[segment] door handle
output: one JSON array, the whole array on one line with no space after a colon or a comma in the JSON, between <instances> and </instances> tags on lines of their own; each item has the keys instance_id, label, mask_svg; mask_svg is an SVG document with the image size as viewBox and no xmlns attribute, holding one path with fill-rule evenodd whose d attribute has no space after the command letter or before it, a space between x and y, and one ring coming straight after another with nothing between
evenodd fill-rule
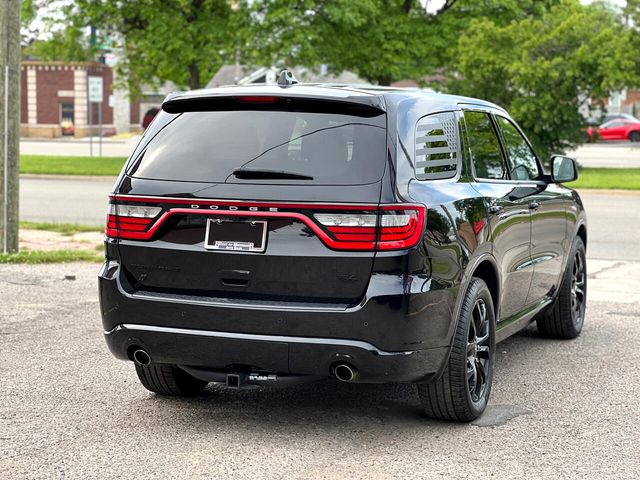
<instances>
[{"instance_id":1,"label":"door handle","mask_svg":"<svg viewBox=\"0 0 640 480\"><path fill-rule=\"evenodd\" d=\"M503 209L503 207L498 205L493 205L488 208L488 212L495 215L501 213Z\"/></svg>"},{"instance_id":2,"label":"door handle","mask_svg":"<svg viewBox=\"0 0 640 480\"><path fill-rule=\"evenodd\" d=\"M533 201L529 203L529 209L534 210L538 209L540 206L539 202L535 201Z\"/></svg>"}]
</instances>

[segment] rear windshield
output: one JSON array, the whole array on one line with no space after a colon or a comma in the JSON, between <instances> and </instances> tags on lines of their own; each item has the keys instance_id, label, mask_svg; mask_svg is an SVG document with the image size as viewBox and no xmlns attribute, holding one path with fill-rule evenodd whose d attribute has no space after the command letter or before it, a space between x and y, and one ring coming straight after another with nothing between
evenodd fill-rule
<instances>
[{"instance_id":1,"label":"rear windshield","mask_svg":"<svg viewBox=\"0 0 640 480\"><path fill-rule=\"evenodd\" d=\"M372 183L380 180L383 174L386 155L386 118L384 114L373 117L363 117L330 113L275 111L208 111L181 113L167 125L150 141L141 158L129 173L134 177L150 179L202 182L350 185ZM297 174L305 178L287 179L274 179L238 178L232 173L238 169L281 171Z\"/></svg>"}]
</instances>

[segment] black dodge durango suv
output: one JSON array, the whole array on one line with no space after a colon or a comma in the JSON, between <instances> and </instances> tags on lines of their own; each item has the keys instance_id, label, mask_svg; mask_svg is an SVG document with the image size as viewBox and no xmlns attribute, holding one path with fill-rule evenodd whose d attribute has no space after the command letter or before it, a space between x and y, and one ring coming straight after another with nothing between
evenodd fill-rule
<instances>
[{"instance_id":1,"label":"black dodge durango suv","mask_svg":"<svg viewBox=\"0 0 640 480\"><path fill-rule=\"evenodd\" d=\"M337 85L302 85L285 75L277 86L226 87L169 95L120 175L111 193L106 232L106 259L98 278L106 344L117 358L133 361L140 381L150 391L166 395L192 395L213 381L233 388L309 380L331 376L345 382L415 382L425 413L436 418L470 422L484 411L491 391L496 343L535 321L541 335L568 339L578 336L583 326L586 302L586 216L578 193L560 184L578 177L574 160L555 155L548 174L520 128L501 107L480 100L421 91Z\"/></svg>"}]
</instances>

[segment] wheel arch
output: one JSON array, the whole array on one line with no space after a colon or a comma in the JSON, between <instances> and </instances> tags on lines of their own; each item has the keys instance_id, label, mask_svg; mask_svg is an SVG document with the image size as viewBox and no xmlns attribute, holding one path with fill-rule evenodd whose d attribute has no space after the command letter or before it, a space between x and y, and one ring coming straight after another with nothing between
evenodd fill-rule
<instances>
[{"instance_id":1,"label":"wheel arch","mask_svg":"<svg viewBox=\"0 0 640 480\"><path fill-rule=\"evenodd\" d=\"M448 361L453 345L454 333L457 328L462 304L472 278L476 277L482 279L487 285L491 293L494 310L494 315L496 324L499 318L501 285L501 278L496 260L491 253L485 252L485 253L471 260L468 264L465 270L461 281L458 295L453 313L450 332L449 336L450 340L450 347L445 359L435 376L433 381L439 379L443 372Z\"/></svg>"},{"instance_id":2,"label":"wheel arch","mask_svg":"<svg viewBox=\"0 0 640 480\"><path fill-rule=\"evenodd\" d=\"M576 235L581 238L584 244L586 250L587 244L587 232L585 224L581 224L578 228Z\"/></svg>"},{"instance_id":3,"label":"wheel arch","mask_svg":"<svg viewBox=\"0 0 640 480\"><path fill-rule=\"evenodd\" d=\"M491 261L487 258L485 258L475 267L470 276L482 279L487 285L492 297L492 301L496 318L498 318L500 294L501 291L500 286L498 270L495 261Z\"/></svg>"}]
</instances>

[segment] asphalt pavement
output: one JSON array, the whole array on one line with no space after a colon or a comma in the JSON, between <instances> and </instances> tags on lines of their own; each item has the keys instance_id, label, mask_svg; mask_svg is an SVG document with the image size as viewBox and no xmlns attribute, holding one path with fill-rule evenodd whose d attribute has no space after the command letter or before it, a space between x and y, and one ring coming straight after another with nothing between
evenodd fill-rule
<instances>
[{"instance_id":1,"label":"asphalt pavement","mask_svg":"<svg viewBox=\"0 0 640 480\"><path fill-rule=\"evenodd\" d=\"M63 137L55 140L35 139L22 138L20 142L20 154L29 154L63 156L89 156L93 152L93 156L99 156L100 150L98 137L74 138ZM128 157L138 143L140 136L135 136L127 139L118 139L104 138L102 144L102 156L107 156Z\"/></svg>"},{"instance_id":2,"label":"asphalt pavement","mask_svg":"<svg viewBox=\"0 0 640 480\"><path fill-rule=\"evenodd\" d=\"M539 478L638 479L640 426L637 421L640 394L636 332L640 306L640 195L634 194L582 191L589 222L588 256L589 302L583 335L572 342L541 339L533 326L498 345L494 386L488 409L480 420L468 425L431 421L421 414L415 390L409 385L351 385L325 380L304 385L232 391L213 386L193 400L162 398L145 391L137 381L132 364L112 359L102 338L96 280L98 264L38 265L0 265L0 479L39 478L264 478L268 479L419 478L502 479ZM22 209L30 219L102 223L112 179L93 181L61 179L21 178Z\"/></svg>"},{"instance_id":3,"label":"asphalt pavement","mask_svg":"<svg viewBox=\"0 0 640 480\"><path fill-rule=\"evenodd\" d=\"M20 180L20 216L21 220L61 223L76 223L88 225L101 225L105 224L108 201L108 195L114 185L115 177L90 177L21 175Z\"/></svg>"},{"instance_id":4,"label":"asphalt pavement","mask_svg":"<svg viewBox=\"0 0 640 480\"><path fill-rule=\"evenodd\" d=\"M637 283L640 263L602 261L597 269L589 260L589 305L583 335L572 342L541 339L533 326L498 345L494 385L488 411L472 425L432 421L422 416L415 390L409 385L354 385L325 380L303 385L234 391L210 385L203 395L190 399L163 398L149 393L137 382L132 364L112 359L102 338L96 284L97 264L41 265L0 265L0 379L0 479L46 478L119 479L123 478L320 479L454 478L465 479L638 479L640 430L637 420L640 391L637 354L637 324L640 302L617 289L616 278L632 275Z\"/></svg>"}]
</instances>

